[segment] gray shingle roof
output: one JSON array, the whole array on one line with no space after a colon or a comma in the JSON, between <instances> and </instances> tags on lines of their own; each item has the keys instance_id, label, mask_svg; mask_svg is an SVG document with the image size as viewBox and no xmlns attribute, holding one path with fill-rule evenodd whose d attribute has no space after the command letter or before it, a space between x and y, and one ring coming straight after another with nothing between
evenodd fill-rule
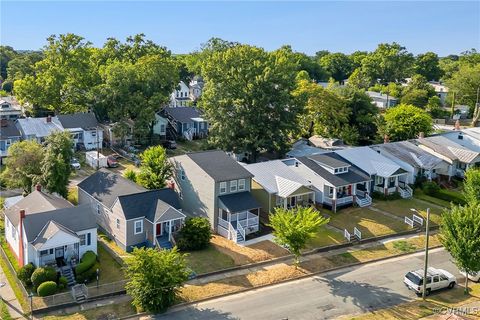
<instances>
[{"instance_id":1,"label":"gray shingle roof","mask_svg":"<svg viewBox=\"0 0 480 320\"><path fill-rule=\"evenodd\" d=\"M11 137L19 137L21 136L20 132L16 126L15 125L15 121L13 120L4 120L6 119L2 120L2 124L0 128L0 139L7 139Z\"/></svg>"},{"instance_id":2,"label":"gray shingle roof","mask_svg":"<svg viewBox=\"0 0 480 320\"><path fill-rule=\"evenodd\" d=\"M167 113L177 121L183 123L187 123L192 122L192 118L198 118L202 116L202 114L200 110L194 107L176 107L172 108L168 107L163 110Z\"/></svg>"},{"instance_id":3,"label":"gray shingle roof","mask_svg":"<svg viewBox=\"0 0 480 320\"><path fill-rule=\"evenodd\" d=\"M344 160L340 157L333 156L335 155L331 153L327 153L329 154L320 154L316 155L308 156L309 159L322 163L322 164L332 168L337 168L349 166L351 164Z\"/></svg>"},{"instance_id":4,"label":"gray shingle roof","mask_svg":"<svg viewBox=\"0 0 480 320\"><path fill-rule=\"evenodd\" d=\"M190 158L211 177L216 181L225 181L243 178L250 178L254 176L241 165L223 151L211 150L213 151L206 151L186 154Z\"/></svg>"},{"instance_id":5,"label":"gray shingle roof","mask_svg":"<svg viewBox=\"0 0 480 320\"><path fill-rule=\"evenodd\" d=\"M95 113L76 113L73 114L58 115L58 119L63 127L68 129L75 128L81 128L85 130L96 128L98 126L98 122L94 114Z\"/></svg>"},{"instance_id":6,"label":"gray shingle roof","mask_svg":"<svg viewBox=\"0 0 480 320\"><path fill-rule=\"evenodd\" d=\"M370 176L362 171L362 170L351 164L348 170L349 171L345 173L335 174L331 173L309 157L301 157L296 159L302 163L306 166L311 170L316 173L327 181L334 186L343 186L354 183L362 182L370 180ZM340 160L341 158L337 154L333 153L328 153L327 156Z\"/></svg>"},{"instance_id":7,"label":"gray shingle roof","mask_svg":"<svg viewBox=\"0 0 480 320\"><path fill-rule=\"evenodd\" d=\"M225 195L219 196L220 201L231 213L247 210L259 208L261 207L255 199L250 192L247 191Z\"/></svg>"},{"instance_id":8,"label":"gray shingle roof","mask_svg":"<svg viewBox=\"0 0 480 320\"><path fill-rule=\"evenodd\" d=\"M65 227L60 224L59 224L54 221L49 221L44 227L35 239L31 242L32 244L35 248L40 249L43 244L50 238L60 231L67 233L76 238L78 238L78 235L74 232Z\"/></svg>"}]
</instances>

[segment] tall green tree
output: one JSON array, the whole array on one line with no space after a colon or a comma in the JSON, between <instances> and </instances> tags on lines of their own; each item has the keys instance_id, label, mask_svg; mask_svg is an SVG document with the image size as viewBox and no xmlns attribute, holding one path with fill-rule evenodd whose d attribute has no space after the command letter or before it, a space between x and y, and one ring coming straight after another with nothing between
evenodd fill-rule
<instances>
[{"instance_id":1,"label":"tall green tree","mask_svg":"<svg viewBox=\"0 0 480 320\"><path fill-rule=\"evenodd\" d=\"M66 198L68 195L68 186L70 174L72 169L70 163L73 157L73 151L74 143L70 133L66 131L62 132L54 132L47 137L45 141L45 149L44 156L41 162L42 174L41 181L48 191L52 193L55 192Z\"/></svg>"},{"instance_id":2,"label":"tall green tree","mask_svg":"<svg viewBox=\"0 0 480 320\"><path fill-rule=\"evenodd\" d=\"M301 254L301 250L305 248L308 241L316 236L316 234L321 226L328 223L329 219L323 217L312 207L298 207L288 210L281 208L276 208L274 213L269 215L270 225L273 229L274 241L283 246L286 246L295 257L295 266L297 267L299 263L299 258Z\"/></svg>"},{"instance_id":3,"label":"tall green tree","mask_svg":"<svg viewBox=\"0 0 480 320\"><path fill-rule=\"evenodd\" d=\"M368 54L362 61L362 71L374 82L378 81L382 84L387 84L390 82L400 83L401 82L410 75L412 70L414 59L413 55L406 50L407 49L394 41L392 44L384 43L379 44L376 50Z\"/></svg>"},{"instance_id":4,"label":"tall green tree","mask_svg":"<svg viewBox=\"0 0 480 320\"><path fill-rule=\"evenodd\" d=\"M441 242L453 258L458 268L468 273L476 272L480 270L480 221L478 214L480 211L480 204L477 202L464 207L460 206L454 206L442 216L441 231ZM468 277L465 277L465 293L468 294Z\"/></svg>"},{"instance_id":5,"label":"tall green tree","mask_svg":"<svg viewBox=\"0 0 480 320\"><path fill-rule=\"evenodd\" d=\"M467 105L470 107L470 113L474 118L471 124L475 126L480 117L480 111L478 107L476 107L477 98L480 88L480 64L475 65L465 64L460 66L457 72L453 73L452 78L446 81L449 88L449 93L455 92L455 103ZM480 104L480 97L478 101Z\"/></svg>"},{"instance_id":6,"label":"tall green tree","mask_svg":"<svg viewBox=\"0 0 480 320\"><path fill-rule=\"evenodd\" d=\"M297 114L302 110L300 106L296 105L291 93L295 86L295 78L298 67L293 56L284 50L279 50L268 53L262 49L246 45L237 45L226 50L213 53L202 66L202 74L206 82L200 105L209 121L210 129L209 140L214 146L228 151L249 153L254 161L261 150L265 150L282 154L287 150L290 134L297 130L296 122Z\"/></svg>"},{"instance_id":7,"label":"tall green tree","mask_svg":"<svg viewBox=\"0 0 480 320\"><path fill-rule=\"evenodd\" d=\"M1 45L0 48L0 79L4 81L7 77L7 67L10 61L14 59L17 55L18 54L11 46L7 46Z\"/></svg>"},{"instance_id":8,"label":"tall green tree","mask_svg":"<svg viewBox=\"0 0 480 320\"><path fill-rule=\"evenodd\" d=\"M342 81L346 79L350 76L353 71L353 63L349 56L342 53L330 53L319 58L319 62L322 67L331 77L337 81Z\"/></svg>"},{"instance_id":9,"label":"tall green tree","mask_svg":"<svg viewBox=\"0 0 480 320\"><path fill-rule=\"evenodd\" d=\"M432 52L426 52L426 53L418 55L415 59L414 65L414 69L415 73L419 74L425 77L429 81L435 80L439 81L443 75L442 69L440 68L438 55Z\"/></svg>"},{"instance_id":10,"label":"tall green tree","mask_svg":"<svg viewBox=\"0 0 480 320\"><path fill-rule=\"evenodd\" d=\"M407 86L403 88L402 92L401 103L406 104L410 104L419 107L424 108L428 103L429 99L433 96L435 96L435 92L434 87L430 85L425 77L417 74L413 76Z\"/></svg>"},{"instance_id":11,"label":"tall green tree","mask_svg":"<svg viewBox=\"0 0 480 320\"><path fill-rule=\"evenodd\" d=\"M163 311L174 303L176 299L178 291L188 278L188 274L184 256L175 248L171 250L159 250L152 248L135 248L131 257L126 260L125 274L128 281L126 285L126 291L133 299L132 304L140 309L155 313Z\"/></svg>"},{"instance_id":12,"label":"tall green tree","mask_svg":"<svg viewBox=\"0 0 480 320\"><path fill-rule=\"evenodd\" d=\"M90 60L92 49L91 44L78 35L72 34L66 34L57 36L53 35L47 39L48 43L43 50L44 58L35 64L34 69L34 74L26 76L22 79L15 81L14 85L16 94L19 99L28 102L32 105L37 105L55 112L56 113L70 113L74 112L87 111L88 107L86 97L91 87L95 85L95 75L92 71Z\"/></svg>"},{"instance_id":13,"label":"tall green tree","mask_svg":"<svg viewBox=\"0 0 480 320\"><path fill-rule=\"evenodd\" d=\"M6 159L6 165L5 170L2 174L2 179L6 181L7 186L10 188L22 188L26 193L30 193L33 185L39 182L39 178L42 174L41 162L43 158L44 151L41 145L35 141L29 140L24 140L26 141L17 142L11 145L8 150L8 156Z\"/></svg>"},{"instance_id":14,"label":"tall green tree","mask_svg":"<svg viewBox=\"0 0 480 320\"><path fill-rule=\"evenodd\" d=\"M474 168L472 167L467 170L465 174L465 179L463 185L464 189L463 193L467 203L469 204L480 203L480 168Z\"/></svg>"},{"instance_id":15,"label":"tall green tree","mask_svg":"<svg viewBox=\"0 0 480 320\"><path fill-rule=\"evenodd\" d=\"M7 79L13 82L17 80L23 79L26 75L33 75L35 71L35 64L43 59L43 55L41 52L33 51L32 52L20 53L8 63L7 72Z\"/></svg>"},{"instance_id":16,"label":"tall green tree","mask_svg":"<svg viewBox=\"0 0 480 320\"><path fill-rule=\"evenodd\" d=\"M167 157L166 150L161 146L152 146L145 150L140 156L141 162L140 171L136 177L136 182L148 189L157 189L162 188L166 185L166 180L171 176L172 172L172 166Z\"/></svg>"},{"instance_id":17,"label":"tall green tree","mask_svg":"<svg viewBox=\"0 0 480 320\"><path fill-rule=\"evenodd\" d=\"M395 141L401 141L416 138L422 131L426 136L433 131L433 122L431 116L423 109L410 105L401 104L395 107L387 109L384 116L385 124L384 132L389 136L390 140Z\"/></svg>"}]
</instances>

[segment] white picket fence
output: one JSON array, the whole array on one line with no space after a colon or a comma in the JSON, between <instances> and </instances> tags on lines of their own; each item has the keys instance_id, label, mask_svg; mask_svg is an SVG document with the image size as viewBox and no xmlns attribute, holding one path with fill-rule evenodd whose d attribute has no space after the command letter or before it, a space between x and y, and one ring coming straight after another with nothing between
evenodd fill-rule
<instances>
[{"instance_id":1,"label":"white picket fence","mask_svg":"<svg viewBox=\"0 0 480 320\"><path fill-rule=\"evenodd\" d=\"M362 238L362 234L360 230L356 227L354 227L354 236L359 240L363 239Z\"/></svg>"},{"instance_id":2,"label":"white picket fence","mask_svg":"<svg viewBox=\"0 0 480 320\"><path fill-rule=\"evenodd\" d=\"M408 225L413 228L414 226L414 221L408 217L406 215L404 221L407 225Z\"/></svg>"},{"instance_id":3,"label":"white picket fence","mask_svg":"<svg viewBox=\"0 0 480 320\"><path fill-rule=\"evenodd\" d=\"M344 237L348 240L346 241L351 241L351 234L346 230L348 229L344 229Z\"/></svg>"},{"instance_id":4,"label":"white picket fence","mask_svg":"<svg viewBox=\"0 0 480 320\"><path fill-rule=\"evenodd\" d=\"M423 218L419 216L414 214L413 217L413 222L419 224L421 226L423 226L424 220Z\"/></svg>"}]
</instances>

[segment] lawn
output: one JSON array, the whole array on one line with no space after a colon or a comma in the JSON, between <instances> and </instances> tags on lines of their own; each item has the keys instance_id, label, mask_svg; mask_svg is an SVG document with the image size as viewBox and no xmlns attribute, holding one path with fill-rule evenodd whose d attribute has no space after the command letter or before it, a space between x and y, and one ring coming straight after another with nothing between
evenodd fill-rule
<instances>
[{"instance_id":1,"label":"lawn","mask_svg":"<svg viewBox=\"0 0 480 320\"><path fill-rule=\"evenodd\" d=\"M205 139L198 139L200 140L187 141L189 140L183 141L177 141L177 148L172 150L167 148L167 152L169 156L176 156L184 154L191 152L202 151L207 149L207 143Z\"/></svg>"},{"instance_id":2,"label":"lawn","mask_svg":"<svg viewBox=\"0 0 480 320\"><path fill-rule=\"evenodd\" d=\"M431 221L435 224L439 225L441 221L441 214L443 209L441 209L436 206L431 206L417 199L413 198L414 199L403 199L387 201L382 201L378 200L373 203L373 206L377 208L385 211L397 216L401 217L402 219L406 216L412 217L413 213L410 209L413 208L419 210L422 216L426 218L426 211L427 207L430 207L430 213Z\"/></svg>"},{"instance_id":3,"label":"lawn","mask_svg":"<svg viewBox=\"0 0 480 320\"><path fill-rule=\"evenodd\" d=\"M357 208L349 207L351 208L346 208L336 213L331 213L329 224L339 229L343 230L346 228L352 235L353 233L354 227L356 227L362 232L362 238L367 238L396 233L409 230L408 226L401 221L371 210L367 208Z\"/></svg>"},{"instance_id":4,"label":"lawn","mask_svg":"<svg viewBox=\"0 0 480 320\"><path fill-rule=\"evenodd\" d=\"M195 251L188 252L186 257L187 265L198 274L206 273L235 266L234 260L229 256L218 251L214 246L211 245L206 249Z\"/></svg>"},{"instance_id":5,"label":"lawn","mask_svg":"<svg viewBox=\"0 0 480 320\"><path fill-rule=\"evenodd\" d=\"M449 202L445 200L439 199L429 195L427 195L420 189L416 189L414 193L414 197L431 203L447 208L448 208L451 206L450 202Z\"/></svg>"},{"instance_id":6,"label":"lawn","mask_svg":"<svg viewBox=\"0 0 480 320\"><path fill-rule=\"evenodd\" d=\"M3 300L0 299L0 319L5 320L13 320L13 319L10 314L7 308L7 307L3 301Z\"/></svg>"},{"instance_id":7,"label":"lawn","mask_svg":"<svg viewBox=\"0 0 480 320\"><path fill-rule=\"evenodd\" d=\"M130 301L125 301L127 302L123 302L101 306L88 310L72 314L67 315L63 315L47 316L41 319L46 320L79 320L102 319L120 319L127 316L131 316L137 313L135 308Z\"/></svg>"},{"instance_id":8,"label":"lawn","mask_svg":"<svg viewBox=\"0 0 480 320\"><path fill-rule=\"evenodd\" d=\"M104 284L123 280L125 279L124 274L122 267L106 250L103 246L99 245L97 246L98 258L100 263L99 278L99 284Z\"/></svg>"},{"instance_id":9,"label":"lawn","mask_svg":"<svg viewBox=\"0 0 480 320\"><path fill-rule=\"evenodd\" d=\"M317 233L316 236L307 243L307 248L308 250L327 246L341 243L346 241L342 233L322 226Z\"/></svg>"}]
</instances>

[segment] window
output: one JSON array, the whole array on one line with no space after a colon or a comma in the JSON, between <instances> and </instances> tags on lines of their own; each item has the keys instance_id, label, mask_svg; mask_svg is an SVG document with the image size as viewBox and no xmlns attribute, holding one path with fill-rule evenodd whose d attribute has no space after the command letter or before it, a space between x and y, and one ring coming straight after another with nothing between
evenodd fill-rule
<instances>
[{"instance_id":1,"label":"window","mask_svg":"<svg viewBox=\"0 0 480 320\"><path fill-rule=\"evenodd\" d=\"M97 214L100 214L100 206L101 205L97 204Z\"/></svg>"},{"instance_id":2,"label":"window","mask_svg":"<svg viewBox=\"0 0 480 320\"><path fill-rule=\"evenodd\" d=\"M143 220L138 220L134 222L134 234L139 234L143 233Z\"/></svg>"},{"instance_id":3,"label":"window","mask_svg":"<svg viewBox=\"0 0 480 320\"><path fill-rule=\"evenodd\" d=\"M117 218L116 221L116 225L117 229L120 229L120 219Z\"/></svg>"},{"instance_id":4,"label":"window","mask_svg":"<svg viewBox=\"0 0 480 320\"><path fill-rule=\"evenodd\" d=\"M41 250L40 253L41 256L44 256L49 254L49 250Z\"/></svg>"},{"instance_id":5,"label":"window","mask_svg":"<svg viewBox=\"0 0 480 320\"><path fill-rule=\"evenodd\" d=\"M16 239L16 230L13 226L13 224L11 228L12 232L12 238L15 239Z\"/></svg>"},{"instance_id":6,"label":"window","mask_svg":"<svg viewBox=\"0 0 480 320\"><path fill-rule=\"evenodd\" d=\"M284 202L284 199L282 197L278 196L277 195L276 201L276 205L279 206L283 206Z\"/></svg>"},{"instance_id":7,"label":"window","mask_svg":"<svg viewBox=\"0 0 480 320\"><path fill-rule=\"evenodd\" d=\"M85 246L86 244L86 234L81 234L80 236L79 234L80 242L80 246Z\"/></svg>"},{"instance_id":8,"label":"window","mask_svg":"<svg viewBox=\"0 0 480 320\"><path fill-rule=\"evenodd\" d=\"M220 191L219 189L220 194L223 194L227 192L227 183L225 182L220 182Z\"/></svg>"},{"instance_id":9,"label":"window","mask_svg":"<svg viewBox=\"0 0 480 320\"><path fill-rule=\"evenodd\" d=\"M91 135L92 137L96 137L96 131L91 131Z\"/></svg>"},{"instance_id":10,"label":"window","mask_svg":"<svg viewBox=\"0 0 480 320\"><path fill-rule=\"evenodd\" d=\"M237 190L237 180L234 180L230 181L230 192L236 192Z\"/></svg>"},{"instance_id":11,"label":"window","mask_svg":"<svg viewBox=\"0 0 480 320\"><path fill-rule=\"evenodd\" d=\"M182 169L180 169L180 177L182 181L184 181L186 177L185 176L185 171Z\"/></svg>"},{"instance_id":12,"label":"window","mask_svg":"<svg viewBox=\"0 0 480 320\"><path fill-rule=\"evenodd\" d=\"M377 176L375 178L375 184L378 185L383 184L383 177Z\"/></svg>"},{"instance_id":13,"label":"window","mask_svg":"<svg viewBox=\"0 0 480 320\"><path fill-rule=\"evenodd\" d=\"M439 282L439 277L438 276L434 276L433 278L433 282L435 283Z\"/></svg>"},{"instance_id":14,"label":"window","mask_svg":"<svg viewBox=\"0 0 480 320\"><path fill-rule=\"evenodd\" d=\"M90 246L91 244L91 233L87 233L86 236L87 234L87 245Z\"/></svg>"},{"instance_id":15,"label":"window","mask_svg":"<svg viewBox=\"0 0 480 320\"><path fill-rule=\"evenodd\" d=\"M163 132L161 133L165 132L165 126L166 125L162 124L160 126L160 132Z\"/></svg>"},{"instance_id":16,"label":"window","mask_svg":"<svg viewBox=\"0 0 480 320\"><path fill-rule=\"evenodd\" d=\"M334 173L338 173L339 171L338 167L337 169L334 170Z\"/></svg>"},{"instance_id":17,"label":"window","mask_svg":"<svg viewBox=\"0 0 480 320\"><path fill-rule=\"evenodd\" d=\"M245 179L239 179L238 182L238 190L240 191L245 190Z\"/></svg>"}]
</instances>

